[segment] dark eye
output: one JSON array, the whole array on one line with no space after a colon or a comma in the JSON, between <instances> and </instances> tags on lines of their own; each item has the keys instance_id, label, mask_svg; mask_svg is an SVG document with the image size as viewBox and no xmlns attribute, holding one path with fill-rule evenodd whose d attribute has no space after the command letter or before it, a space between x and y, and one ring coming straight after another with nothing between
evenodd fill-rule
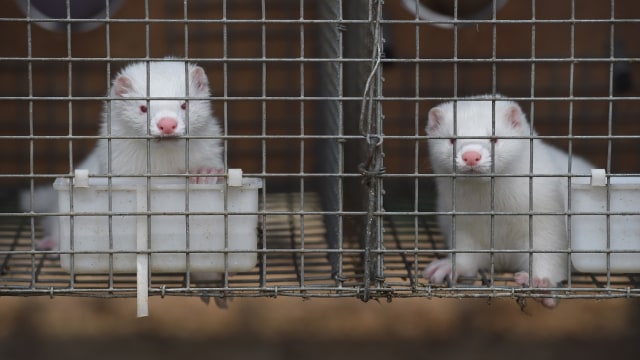
<instances>
[{"instance_id":1,"label":"dark eye","mask_svg":"<svg viewBox=\"0 0 640 360\"><path fill-rule=\"evenodd\" d=\"M449 140L450 144L453 144L451 145L455 144L456 140L457 139L452 138L450 139Z\"/></svg>"},{"instance_id":2,"label":"dark eye","mask_svg":"<svg viewBox=\"0 0 640 360\"><path fill-rule=\"evenodd\" d=\"M186 110L187 106L186 102L183 102L180 107L181 107L182 110Z\"/></svg>"},{"instance_id":3,"label":"dark eye","mask_svg":"<svg viewBox=\"0 0 640 360\"><path fill-rule=\"evenodd\" d=\"M141 105L140 108L139 108L142 113L146 113L148 110L147 106L143 105Z\"/></svg>"}]
</instances>

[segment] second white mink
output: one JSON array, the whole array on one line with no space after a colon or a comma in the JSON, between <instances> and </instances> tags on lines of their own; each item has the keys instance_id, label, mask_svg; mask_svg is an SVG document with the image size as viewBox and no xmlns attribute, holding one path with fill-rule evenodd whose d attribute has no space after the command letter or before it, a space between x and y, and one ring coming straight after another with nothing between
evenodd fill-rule
<instances>
[{"instance_id":1,"label":"second white mink","mask_svg":"<svg viewBox=\"0 0 640 360\"><path fill-rule=\"evenodd\" d=\"M431 164L434 174L448 175L436 178L437 192L437 211L517 213L522 215L496 214L492 230L490 215L455 215L455 227L452 215L440 215L438 221L449 246L455 248L455 274L451 257L433 261L424 271L423 276L436 284L448 279L455 282L459 275L475 276L479 269L490 269L492 260L496 271L514 271L514 281L525 287L542 288L554 287L567 278L567 253L560 252L568 248L566 219L564 215L526 215L530 210L534 212L561 213L566 209L568 186L566 174L570 171L568 154L538 139L531 140L526 137L536 136L518 104L496 97L495 103L489 95L440 104L430 110L426 130L428 136L443 137L428 140ZM584 160L572 155L571 174L588 174L593 166ZM554 307L558 301L551 297L540 300L546 307ZM488 250L492 248L499 251L493 254L463 251ZM498 250L526 250L522 252L505 253ZM495 174L492 193L491 174ZM530 276L530 256L528 250L532 251ZM456 128L454 132L454 106ZM534 174L531 182L528 174Z\"/></svg>"}]
</instances>

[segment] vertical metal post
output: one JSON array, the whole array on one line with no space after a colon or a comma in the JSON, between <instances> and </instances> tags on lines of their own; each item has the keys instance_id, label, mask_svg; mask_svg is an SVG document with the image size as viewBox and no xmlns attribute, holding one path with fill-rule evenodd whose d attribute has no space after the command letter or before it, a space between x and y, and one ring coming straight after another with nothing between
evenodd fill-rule
<instances>
[{"instance_id":1,"label":"vertical metal post","mask_svg":"<svg viewBox=\"0 0 640 360\"><path fill-rule=\"evenodd\" d=\"M358 158L345 157L345 162L356 166L358 173L363 176L355 179L351 186L357 187L358 191L347 191L348 195L357 194L356 198L352 200L351 205L360 205L365 214L364 219L358 222L360 226L356 235L363 250L364 290L361 298L366 302L369 298L369 291L372 281L382 278L382 257L380 251L382 247L382 226L380 218L382 190L380 176L384 170L382 159L382 112L380 100L382 85L381 61L382 53L381 7L383 1L349 1L348 18L355 20L367 20L351 28L345 42L347 46L353 53L346 56L363 60L349 63L354 67L353 71L346 71L345 74L353 74L356 79L345 79L345 92L347 96L360 97L360 102L345 104L345 119L349 119L349 126L357 125L357 129L348 128L363 139L355 141L349 153Z\"/></svg>"},{"instance_id":2,"label":"vertical metal post","mask_svg":"<svg viewBox=\"0 0 640 360\"><path fill-rule=\"evenodd\" d=\"M378 216L381 206L381 189L379 176L382 171L382 111L378 99L381 93L381 58L382 54L381 15L381 1L351 0L344 3L340 0L330 0L319 3L319 18L327 21L320 32L320 49L322 58L338 60L323 62L320 69L322 76L322 96L326 98L321 109L322 135L330 135L320 143L323 162L320 166L320 172L325 174L320 183L324 211L333 212L324 217L327 230L328 249L339 250L328 254L334 278L341 281L343 243L350 242L362 249L362 266L364 286L363 300L369 300L369 287L372 280L381 276L382 258L377 250L382 248L381 232L382 224ZM355 216L341 216L345 212L355 213Z\"/></svg>"},{"instance_id":3,"label":"vertical metal post","mask_svg":"<svg viewBox=\"0 0 640 360\"><path fill-rule=\"evenodd\" d=\"M322 81L320 83L320 94L324 99L319 107L320 111L320 134L328 137L319 141L319 152L323 161L319 162L319 172L327 175L320 178L319 182L323 210L332 213L324 216L326 231L326 239L329 249L338 251L328 253L328 259L332 268L332 277L339 280L342 278L342 253L338 250L342 249L342 217L336 213L343 209L342 201L343 197L342 189L344 169L343 158L343 118L342 99L343 94L342 83L343 70L342 53L343 42L342 31L347 28L340 23L342 19L342 7L341 0L318 1L318 11L319 19L328 21L321 26L318 39L321 58L334 60L322 62L319 69Z\"/></svg>"}]
</instances>

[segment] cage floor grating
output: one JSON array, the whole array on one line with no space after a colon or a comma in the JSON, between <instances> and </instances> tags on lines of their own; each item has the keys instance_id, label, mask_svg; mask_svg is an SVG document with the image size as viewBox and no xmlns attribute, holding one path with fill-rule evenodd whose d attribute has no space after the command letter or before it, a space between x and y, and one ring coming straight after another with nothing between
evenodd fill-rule
<instances>
[{"instance_id":1,"label":"cage floor grating","mask_svg":"<svg viewBox=\"0 0 640 360\"><path fill-rule=\"evenodd\" d=\"M346 243L338 254L341 272L335 279L332 275L332 267L328 260L323 219L321 214L300 214L300 194L284 193L266 195L266 215L261 219L265 225L259 227L267 231L259 243L258 265L252 271L231 274L216 282L187 284L185 274L151 274L149 295L163 296L259 297L264 296L335 297L357 297L363 299L406 297L505 297L522 298L540 296L517 286L511 279L511 274L489 274L481 271L476 278L466 279L454 287L447 285L431 285L419 276L421 271L435 257L432 249L444 249L445 245L434 221L428 217L386 216L384 222L384 249L374 252L383 255L384 275L375 277L371 282L365 282L362 267L362 251L356 246ZM58 260L37 252L32 252L30 227L26 218L6 217L0 222L0 296L62 295L104 297L132 297L136 295L136 274L78 275L71 276L60 268ZM563 298L593 298L640 297L640 275L575 274L555 296ZM320 210L319 195L307 192L303 197L306 211Z\"/></svg>"}]
</instances>

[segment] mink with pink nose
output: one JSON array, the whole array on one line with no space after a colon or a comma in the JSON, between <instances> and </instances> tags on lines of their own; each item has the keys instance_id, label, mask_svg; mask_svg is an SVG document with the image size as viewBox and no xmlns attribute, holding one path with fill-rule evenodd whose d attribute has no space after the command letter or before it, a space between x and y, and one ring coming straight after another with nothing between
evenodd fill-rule
<instances>
[{"instance_id":1,"label":"mink with pink nose","mask_svg":"<svg viewBox=\"0 0 640 360\"><path fill-rule=\"evenodd\" d=\"M223 148L220 137L222 132L217 119L213 116L210 101L209 81L202 67L173 58L165 58L158 61L132 63L121 70L112 82L109 93L110 100L104 102L100 128L100 135L95 148L76 168L89 170L90 175L138 176L142 174L160 175L189 173L190 183L215 183L224 171ZM33 211L49 213L58 211L55 190L50 186L35 188ZM37 244L37 249L58 249L58 220L54 217L44 217L42 223L46 235ZM30 210L31 194L25 193L21 202L23 209Z\"/></svg>"},{"instance_id":2,"label":"mink with pink nose","mask_svg":"<svg viewBox=\"0 0 640 360\"><path fill-rule=\"evenodd\" d=\"M568 256L563 252L568 250L567 229L564 213L567 203L568 173L587 175L594 166L574 155L570 158L565 152L538 139L518 104L500 97L486 95L461 99L436 106L429 111L426 131L429 136L429 154L438 191L436 208L440 227L449 246L455 250L455 255L433 261L424 269L423 276L433 283L456 282L461 277L474 277L479 270L512 271L517 285L534 288L552 288L567 278ZM556 307L557 299L552 296L538 298L546 307Z\"/></svg>"}]
</instances>

